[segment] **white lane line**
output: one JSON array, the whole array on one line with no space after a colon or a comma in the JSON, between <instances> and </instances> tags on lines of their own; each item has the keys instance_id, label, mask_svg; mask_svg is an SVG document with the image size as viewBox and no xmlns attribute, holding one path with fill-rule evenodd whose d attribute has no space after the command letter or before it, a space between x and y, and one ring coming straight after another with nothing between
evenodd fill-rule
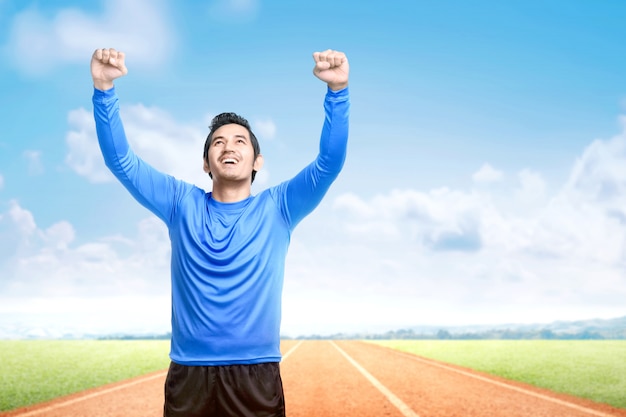
<instances>
[{"instance_id":1,"label":"white lane line","mask_svg":"<svg viewBox=\"0 0 626 417\"><path fill-rule=\"evenodd\" d=\"M284 361L290 355L302 344L303 340L300 340L297 344L287 351L282 357L282 361Z\"/></svg>"},{"instance_id":2,"label":"white lane line","mask_svg":"<svg viewBox=\"0 0 626 417\"><path fill-rule=\"evenodd\" d=\"M137 379L121 385L116 386L100 391L89 394L76 398L35 410L21 414L17 414L16 417L27 417L32 416L56 409L64 407L83 401L126 388L155 379L165 377L168 371L164 371L144 378Z\"/></svg>"},{"instance_id":3,"label":"white lane line","mask_svg":"<svg viewBox=\"0 0 626 417\"><path fill-rule=\"evenodd\" d=\"M373 376L338 346L333 341L329 341L351 364L356 367L358 371L362 373L382 394L386 396L389 401L406 417L420 417L410 407L396 396L387 388L383 385Z\"/></svg>"},{"instance_id":4,"label":"white lane line","mask_svg":"<svg viewBox=\"0 0 626 417\"><path fill-rule=\"evenodd\" d=\"M167 371L159 373L147 377L131 381L127 383L89 394L76 398L42 408L23 413L24 414L17 414L16 417L28 417L32 416L56 409L64 407L83 401L126 388L155 379L167 376ZM285 360L302 342L302 340L283 355L282 360Z\"/></svg>"},{"instance_id":5,"label":"white lane line","mask_svg":"<svg viewBox=\"0 0 626 417\"><path fill-rule=\"evenodd\" d=\"M414 360L421 362L450 371L499 386L531 396L538 398L589 414L601 417L615 417L615 415L602 412L563 400L539 393L513 385L502 382L469 372L464 371L435 361L434 360L424 359L418 356L392 349L396 353Z\"/></svg>"}]
</instances>

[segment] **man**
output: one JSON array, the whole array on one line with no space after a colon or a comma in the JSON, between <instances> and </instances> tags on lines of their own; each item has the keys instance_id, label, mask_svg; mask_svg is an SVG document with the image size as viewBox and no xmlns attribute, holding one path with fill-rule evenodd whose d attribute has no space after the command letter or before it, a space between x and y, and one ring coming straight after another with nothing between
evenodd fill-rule
<instances>
[{"instance_id":1,"label":"man","mask_svg":"<svg viewBox=\"0 0 626 417\"><path fill-rule=\"evenodd\" d=\"M204 149L204 170L212 178L212 191L208 193L197 187L155 170L133 153L128 144L120 117L114 80L127 74L124 53L111 49L97 49L92 56L91 69L94 86L94 113L99 143L107 166L134 197L168 225L171 244L172 314L171 362L165 385L164 417L223 416L285 416L285 408L279 368L281 302L285 260L291 234L297 224L317 206L342 168L346 154L349 107L348 85L349 63L344 53L331 50L314 53L314 75L328 85L324 103L325 115L317 158L293 178L253 196L251 186L255 173L262 168L263 160L257 140L245 119L233 113L223 113L213 119Z\"/></svg>"}]
</instances>

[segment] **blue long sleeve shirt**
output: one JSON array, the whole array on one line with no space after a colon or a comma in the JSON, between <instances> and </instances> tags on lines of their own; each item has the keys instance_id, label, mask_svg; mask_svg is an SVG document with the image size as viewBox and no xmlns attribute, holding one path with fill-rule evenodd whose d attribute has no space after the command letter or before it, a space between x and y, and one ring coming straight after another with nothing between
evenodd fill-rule
<instances>
[{"instance_id":1,"label":"blue long sleeve shirt","mask_svg":"<svg viewBox=\"0 0 626 417\"><path fill-rule=\"evenodd\" d=\"M297 224L318 205L341 170L345 159L348 134L349 100L348 89L333 92L328 88L324 102L325 116L317 158L291 179L236 203L221 203L198 187L158 171L137 156L129 146L119 113L119 101L114 88L106 91L94 89L93 102L98 140L106 165L136 200L167 224L171 245L172 317L171 360L184 365L210 365L249 364L280 361L280 336L281 304L285 261L291 234Z\"/></svg>"}]
</instances>

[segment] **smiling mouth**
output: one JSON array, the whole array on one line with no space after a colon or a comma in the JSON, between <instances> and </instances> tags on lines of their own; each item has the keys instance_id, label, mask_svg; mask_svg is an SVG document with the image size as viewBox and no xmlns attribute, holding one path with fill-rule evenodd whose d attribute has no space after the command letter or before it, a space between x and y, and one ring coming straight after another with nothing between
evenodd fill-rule
<instances>
[{"instance_id":1,"label":"smiling mouth","mask_svg":"<svg viewBox=\"0 0 626 417\"><path fill-rule=\"evenodd\" d=\"M239 162L236 159L232 158L226 158L222 160L223 165L224 164L236 164Z\"/></svg>"}]
</instances>

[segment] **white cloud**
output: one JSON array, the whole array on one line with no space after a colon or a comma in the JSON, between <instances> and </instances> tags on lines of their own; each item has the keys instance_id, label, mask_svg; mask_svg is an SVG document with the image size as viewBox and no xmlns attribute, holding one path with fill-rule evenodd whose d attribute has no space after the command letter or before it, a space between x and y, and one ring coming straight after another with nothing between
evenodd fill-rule
<instances>
[{"instance_id":1,"label":"white cloud","mask_svg":"<svg viewBox=\"0 0 626 417\"><path fill-rule=\"evenodd\" d=\"M70 63L88 64L91 55L96 48L111 47L126 52L131 70L134 66L150 68L162 63L167 57L171 57L174 41L173 35L166 18L167 14L161 1L138 0L131 2L120 0L103 1L104 11L102 15L89 14L78 9L69 8L60 10L52 17L45 16L34 6L16 15L10 28L8 44L4 45L5 59L15 64L17 68L31 75L43 74L58 66Z\"/></svg>"},{"instance_id":2,"label":"white cloud","mask_svg":"<svg viewBox=\"0 0 626 417\"><path fill-rule=\"evenodd\" d=\"M587 147L581 156L577 160L565 188L568 193L579 196L590 202L610 203L611 205L624 207L626 200L626 165L624 161L626 157L626 146L625 133L606 141L596 140ZM622 117L621 121L624 129L626 129L626 117Z\"/></svg>"},{"instance_id":3,"label":"white cloud","mask_svg":"<svg viewBox=\"0 0 626 417\"><path fill-rule=\"evenodd\" d=\"M175 120L165 111L155 107L146 107L140 104L122 108L126 133L133 150L144 159L162 171L193 183L206 189L210 184L210 180L203 170L202 154L206 133L196 127L199 123L192 125L179 123Z\"/></svg>"},{"instance_id":4,"label":"white cloud","mask_svg":"<svg viewBox=\"0 0 626 417\"><path fill-rule=\"evenodd\" d=\"M275 138L277 129L275 123L270 119L264 119L262 120L256 120L253 124L252 128L259 141L266 140L270 140Z\"/></svg>"},{"instance_id":5,"label":"white cloud","mask_svg":"<svg viewBox=\"0 0 626 417\"><path fill-rule=\"evenodd\" d=\"M205 188L210 184L210 180L202 169L202 151L205 137L201 131L191 126L178 124L165 112L157 108L148 108L142 105L133 105L122 108L122 115L128 140L134 151L157 169ZM96 136L93 114L82 108L70 112L69 117L70 130L66 136L68 151L65 162L79 174L94 182L102 182L115 180L104 164Z\"/></svg>"},{"instance_id":6,"label":"white cloud","mask_svg":"<svg viewBox=\"0 0 626 417\"><path fill-rule=\"evenodd\" d=\"M72 227L66 222L59 222L44 230L39 229L31 212L20 206L19 202L15 200L11 200L8 205L8 209L5 215L2 216L2 222L11 235L12 244L9 249L16 255L28 254L40 247L44 246L48 246L56 248L63 248L74 239L74 232Z\"/></svg>"},{"instance_id":7,"label":"white cloud","mask_svg":"<svg viewBox=\"0 0 626 417\"><path fill-rule=\"evenodd\" d=\"M481 183L489 183L501 181L504 175L502 172L494 168L490 164L486 163L481 166L481 168L471 176L474 182Z\"/></svg>"},{"instance_id":8,"label":"white cloud","mask_svg":"<svg viewBox=\"0 0 626 417\"><path fill-rule=\"evenodd\" d=\"M354 195L340 196L335 202L334 208L340 211L344 223L349 231L363 239L375 241L379 239L390 239L397 242L401 240L442 250L477 250L480 245L480 238L475 234L482 202L476 194L468 193L442 188L427 193L411 190L393 190L388 195L376 195L369 203Z\"/></svg>"},{"instance_id":9,"label":"white cloud","mask_svg":"<svg viewBox=\"0 0 626 417\"><path fill-rule=\"evenodd\" d=\"M0 190L4 188L5 181L3 176L4 175L0 174Z\"/></svg>"},{"instance_id":10,"label":"white cloud","mask_svg":"<svg viewBox=\"0 0 626 417\"><path fill-rule=\"evenodd\" d=\"M12 235L13 246L3 248L3 252L12 251L0 282L3 295L19 296L80 296L84 297L129 295L137 293L150 294L162 294L164 284L168 279L169 242L165 226L153 216L139 223L135 233L128 237L106 236L91 242L76 244L74 227L68 222L60 221L45 229L39 229L31 212L21 207L16 201L11 201L7 215L1 220Z\"/></svg>"},{"instance_id":11,"label":"white cloud","mask_svg":"<svg viewBox=\"0 0 626 417\"><path fill-rule=\"evenodd\" d=\"M593 142L583 153L576 163L566 184L549 196L547 184L539 172L526 169L518 173L519 185L502 184L497 190L455 190L444 188L428 191L396 190L364 197L353 194L340 195L333 203L332 212L322 215L327 233L320 232L321 222L304 236L296 235L289 265L292 278L298 282L286 284L286 294L297 298L294 288L303 293L319 291L326 297L338 292L359 299L377 299L379 310L413 311L412 322L462 322L543 321L626 314L622 301L626 295L626 135L622 134L609 140ZM371 312L365 307L350 312L352 316L367 317ZM336 304L337 321L347 320ZM531 205L532 210L520 208L520 203ZM299 245L298 236L306 241ZM437 300L434 306L427 300Z\"/></svg>"},{"instance_id":12,"label":"white cloud","mask_svg":"<svg viewBox=\"0 0 626 417\"><path fill-rule=\"evenodd\" d=\"M113 176L109 172L104 164L97 141L93 113L89 112L83 108L69 111L68 117L68 121L71 130L66 134L66 143L68 150L65 160L66 164L72 168L76 173L87 178L94 183L99 183L113 180Z\"/></svg>"},{"instance_id":13,"label":"white cloud","mask_svg":"<svg viewBox=\"0 0 626 417\"><path fill-rule=\"evenodd\" d=\"M524 169L517 174L520 182L520 189L517 190L515 194L518 201L527 204L532 204L538 202L544 202L543 200L545 196L546 188L546 184L540 173L528 169Z\"/></svg>"},{"instance_id":14,"label":"white cloud","mask_svg":"<svg viewBox=\"0 0 626 417\"><path fill-rule=\"evenodd\" d=\"M36 230L36 225L34 219L32 215L29 211L22 209L19 205L17 201L13 200L9 202L8 217L16 227L19 232L20 237L26 238L32 235Z\"/></svg>"},{"instance_id":15,"label":"white cloud","mask_svg":"<svg viewBox=\"0 0 626 417\"><path fill-rule=\"evenodd\" d=\"M41 151L27 150L22 153L24 157L27 161L28 167L28 171L30 175L39 175L43 174L44 170L43 165L41 161Z\"/></svg>"}]
</instances>

